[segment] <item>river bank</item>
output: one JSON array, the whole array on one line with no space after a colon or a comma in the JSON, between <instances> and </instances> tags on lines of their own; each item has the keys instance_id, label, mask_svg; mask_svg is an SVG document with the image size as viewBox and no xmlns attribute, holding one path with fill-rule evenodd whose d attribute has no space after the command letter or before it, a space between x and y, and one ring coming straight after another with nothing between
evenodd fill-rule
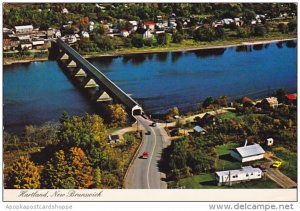
<instances>
[{"instance_id":1,"label":"river bank","mask_svg":"<svg viewBox=\"0 0 300 211\"><path fill-rule=\"evenodd\" d=\"M106 57L123 56L137 54L157 53L166 52L173 52L190 51L210 49L226 48L242 46L249 45L254 45L267 44L295 40L298 38L296 37L289 38L282 38L284 39L272 38L273 39L267 38L245 39L227 40L208 42L200 42L195 44L193 41L192 43L188 42L181 44L171 44L170 46L162 47L154 47L132 48L120 49L112 51L109 51L105 53L101 52L101 53L84 54L83 57L86 58L95 58ZM11 58L3 58L3 65L8 65L22 63L36 62L49 61L47 56L39 58L28 58L20 59L16 60Z\"/></svg>"}]
</instances>

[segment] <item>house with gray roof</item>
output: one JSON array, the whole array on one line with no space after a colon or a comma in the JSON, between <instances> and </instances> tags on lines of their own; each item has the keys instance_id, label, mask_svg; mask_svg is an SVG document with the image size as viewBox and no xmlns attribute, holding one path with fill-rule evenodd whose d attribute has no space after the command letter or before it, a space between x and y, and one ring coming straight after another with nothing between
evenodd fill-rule
<instances>
[{"instance_id":1,"label":"house with gray roof","mask_svg":"<svg viewBox=\"0 0 300 211\"><path fill-rule=\"evenodd\" d=\"M262 159L264 158L265 151L264 150L259 144L252 144L254 145L250 145L236 148L235 149L231 151L230 155L234 158L238 160L243 163L246 162Z\"/></svg>"},{"instance_id":2,"label":"house with gray roof","mask_svg":"<svg viewBox=\"0 0 300 211\"><path fill-rule=\"evenodd\" d=\"M219 186L222 185L230 185L234 183L238 183L244 181L248 181L256 179L261 179L263 175L263 174L262 170L258 168L254 168L251 166L246 166L239 169L234 170L220 171L216 172L216 179Z\"/></svg>"}]
</instances>

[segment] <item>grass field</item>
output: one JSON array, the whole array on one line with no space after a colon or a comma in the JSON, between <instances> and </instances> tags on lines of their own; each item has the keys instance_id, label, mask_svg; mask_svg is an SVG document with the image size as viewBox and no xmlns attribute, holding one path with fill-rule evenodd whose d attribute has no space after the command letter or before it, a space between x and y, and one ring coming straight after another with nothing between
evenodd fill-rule
<instances>
[{"instance_id":1,"label":"grass field","mask_svg":"<svg viewBox=\"0 0 300 211\"><path fill-rule=\"evenodd\" d=\"M226 144L218 146L215 147L215 151L219 158L216 164L216 170L228 170L237 169L241 167L241 163L230 156L230 150L235 147L236 147L236 144L235 144L229 143L231 144Z\"/></svg>"},{"instance_id":2,"label":"grass field","mask_svg":"<svg viewBox=\"0 0 300 211\"><path fill-rule=\"evenodd\" d=\"M297 182L297 154L290 151L282 147L278 147L273 149L274 154L281 159L282 159L283 162L281 168L280 166L280 171L289 177L296 182Z\"/></svg>"},{"instance_id":3,"label":"grass field","mask_svg":"<svg viewBox=\"0 0 300 211\"><path fill-rule=\"evenodd\" d=\"M177 183L173 181L168 183L169 188L174 188L195 189L222 189L226 188L235 189L269 189L280 188L276 183L266 178L265 178L258 180L249 181L240 183L233 184L232 186L218 186L216 182L214 174L200 174L202 175L197 175L182 179L177 182L179 183Z\"/></svg>"},{"instance_id":4,"label":"grass field","mask_svg":"<svg viewBox=\"0 0 300 211\"><path fill-rule=\"evenodd\" d=\"M224 113L219 116L222 120L241 120L247 117L252 117L250 116L257 117L265 115L263 114L252 114L244 115L240 115L234 112L229 111L225 113Z\"/></svg>"}]
</instances>

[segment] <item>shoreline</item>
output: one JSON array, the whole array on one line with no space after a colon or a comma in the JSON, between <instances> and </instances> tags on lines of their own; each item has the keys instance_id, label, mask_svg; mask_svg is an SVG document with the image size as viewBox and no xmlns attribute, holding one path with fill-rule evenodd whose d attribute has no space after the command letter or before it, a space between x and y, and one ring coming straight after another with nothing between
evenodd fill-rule
<instances>
[{"instance_id":1,"label":"shoreline","mask_svg":"<svg viewBox=\"0 0 300 211\"><path fill-rule=\"evenodd\" d=\"M208 46L191 47L187 46L188 47L182 47L178 49L163 49L165 48L157 49L153 50L149 49L143 51L142 48L140 50L127 52L126 51L109 53L105 54L97 54L83 55L84 58L94 58L111 57L122 56L140 54L162 53L165 52L182 52L189 51L202 50L213 49L228 48L242 46L246 46L263 44L267 44L281 42L295 40L297 40L297 36L296 38L274 39L268 40L246 41L239 43L235 44ZM47 61L50 59L46 58L29 59L11 60L5 61L4 57L3 59L3 66L6 66L14 64L19 64L33 62L40 62Z\"/></svg>"}]
</instances>

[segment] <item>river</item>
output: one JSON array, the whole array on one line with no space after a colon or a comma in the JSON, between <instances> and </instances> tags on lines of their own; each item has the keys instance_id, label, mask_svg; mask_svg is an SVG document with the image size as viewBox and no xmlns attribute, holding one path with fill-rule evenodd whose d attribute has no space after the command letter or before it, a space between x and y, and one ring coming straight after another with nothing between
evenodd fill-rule
<instances>
[{"instance_id":1,"label":"river","mask_svg":"<svg viewBox=\"0 0 300 211\"><path fill-rule=\"evenodd\" d=\"M122 89L140 103L148 113L163 113L173 106L177 106L183 111L195 109L199 103L209 96L216 97L225 95L232 99L244 96L255 97L266 96L279 88L283 88L290 92L295 92L297 88L297 40L287 42L204 50L163 53L141 54L113 57L103 57L89 60ZM4 101L4 126L7 131L19 133L27 124L40 124L47 121L57 121L63 111L78 115L85 113L101 113L98 106L90 101L65 75L56 61L46 61L4 66L3 79L4 87L3 91Z\"/></svg>"}]
</instances>

